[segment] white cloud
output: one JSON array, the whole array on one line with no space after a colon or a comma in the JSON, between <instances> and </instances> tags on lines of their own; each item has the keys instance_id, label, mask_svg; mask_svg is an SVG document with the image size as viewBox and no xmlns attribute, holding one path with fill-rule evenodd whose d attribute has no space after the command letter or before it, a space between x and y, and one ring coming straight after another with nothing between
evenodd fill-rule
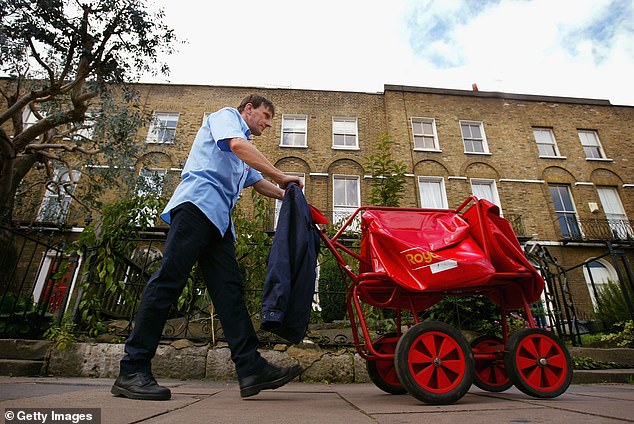
<instances>
[{"instance_id":1,"label":"white cloud","mask_svg":"<svg viewBox=\"0 0 634 424\"><path fill-rule=\"evenodd\" d=\"M613 103L634 105L634 85L628 82L634 72L634 7L631 0L465 0L437 1L409 0L375 1L347 0L300 3L287 0L267 2L244 0L240 2L194 2L183 0L156 0L155 4L165 7L167 23L182 37L190 41L179 53L167 59L172 69L171 82L217 85L270 86L375 92L382 91L384 84L396 84L467 89L475 82L481 90L608 99Z\"/></svg>"}]
</instances>

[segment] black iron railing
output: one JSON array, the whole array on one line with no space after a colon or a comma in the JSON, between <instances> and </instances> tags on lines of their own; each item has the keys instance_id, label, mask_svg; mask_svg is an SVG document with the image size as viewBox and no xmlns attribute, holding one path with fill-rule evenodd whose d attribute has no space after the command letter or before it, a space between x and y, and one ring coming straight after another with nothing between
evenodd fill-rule
<instances>
[{"instance_id":1,"label":"black iron railing","mask_svg":"<svg viewBox=\"0 0 634 424\"><path fill-rule=\"evenodd\" d=\"M50 325L60 325L74 287L79 258L76 254L71 254L67 251L70 244L63 233L52 229L22 229L0 226L0 337L39 338Z\"/></svg>"},{"instance_id":2,"label":"black iron railing","mask_svg":"<svg viewBox=\"0 0 634 424\"><path fill-rule=\"evenodd\" d=\"M632 222L628 220L590 218L578 218L573 215L560 215L557 220L558 224L559 238L565 241L634 241L634 226Z\"/></svg>"}]
</instances>

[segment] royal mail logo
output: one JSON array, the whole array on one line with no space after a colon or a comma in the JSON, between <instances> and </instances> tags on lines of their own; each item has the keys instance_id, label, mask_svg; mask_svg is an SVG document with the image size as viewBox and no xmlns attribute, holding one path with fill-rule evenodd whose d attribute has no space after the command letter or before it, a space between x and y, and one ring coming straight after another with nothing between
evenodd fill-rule
<instances>
[{"instance_id":1,"label":"royal mail logo","mask_svg":"<svg viewBox=\"0 0 634 424\"><path fill-rule=\"evenodd\" d=\"M416 268L429 265L432 263L442 259L442 257L434 253L435 252L426 251L420 248L411 248L401 252L410 266Z\"/></svg>"},{"instance_id":2,"label":"royal mail logo","mask_svg":"<svg viewBox=\"0 0 634 424\"><path fill-rule=\"evenodd\" d=\"M439 255L433 252L422 250L424 249L416 247L402 251L401 253L410 266L412 270L418 270L427 267L429 267L432 274L434 274L458 267L456 260L446 259Z\"/></svg>"}]
</instances>

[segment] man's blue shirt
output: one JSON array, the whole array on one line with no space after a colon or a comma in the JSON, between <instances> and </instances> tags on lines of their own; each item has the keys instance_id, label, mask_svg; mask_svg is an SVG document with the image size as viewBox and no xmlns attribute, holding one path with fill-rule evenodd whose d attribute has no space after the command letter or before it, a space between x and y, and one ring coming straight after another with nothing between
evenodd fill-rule
<instances>
[{"instance_id":1,"label":"man's blue shirt","mask_svg":"<svg viewBox=\"0 0 634 424\"><path fill-rule=\"evenodd\" d=\"M224 108L207 116L198 132L181 175L181 181L161 215L162 220L170 224L170 210L185 202L190 202L196 205L224 235L230 226L235 239L235 232L230 218L232 210L238 199L243 188L250 186L262 179L261 174L238 158L229 148L228 141L233 138L242 138L250 140L251 130L235 108Z\"/></svg>"}]
</instances>

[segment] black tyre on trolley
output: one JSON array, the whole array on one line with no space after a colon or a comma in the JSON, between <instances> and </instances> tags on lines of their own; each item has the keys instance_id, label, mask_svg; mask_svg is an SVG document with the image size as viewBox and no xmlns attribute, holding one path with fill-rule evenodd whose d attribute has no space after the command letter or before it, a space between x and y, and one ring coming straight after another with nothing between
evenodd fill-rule
<instances>
[{"instance_id":1,"label":"black tyre on trolley","mask_svg":"<svg viewBox=\"0 0 634 424\"><path fill-rule=\"evenodd\" d=\"M394 359L378 359L376 360L370 360L366 361L366 367L371 381L380 389L389 394L398 395L406 394L407 390L403 386L397 376ZM389 333L382 336L373 342L373 346L377 352L385 354L394 354L399 338L395 333Z\"/></svg>"},{"instance_id":2,"label":"black tyre on trolley","mask_svg":"<svg viewBox=\"0 0 634 424\"><path fill-rule=\"evenodd\" d=\"M556 336L545 330L537 328L526 328L518 331L510 336L506 344L505 367L513 383L523 392L531 396L539 398L554 398L564 393L570 384L572 377L572 363L569 353L563 344Z\"/></svg>"},{"instance_id":3,"label":"black tyre on trolley","mask_svg":"<svg viewBox=\"0 0 634 424\"><path fill-rule=\"evenodd\" d=\"M426 321L413 326L402 336L396 346L395 359L396 371L400 382L411 395L426 403L433 404L452 404L464 396L474 381L474 362L471 350L468 343L460 331L445 323L434 321Z\"/></svg>"},{"instance_id":4,"label":"black tyre on trolley","mask_svg":"<svg viewBox=\"0 0 634 424\"><path fill-rule=\"evenodd\" d=\"M490 392L502 392L510 388L513 384L506 371L504 360L504 343L502 339L496 336L486 335L481 335L472 340L471 346L474 357L475 367L474 384L481 389ZM483 359L478 357L478 355L484 355L492 357Z\"/></svg>"}]
</instances>

